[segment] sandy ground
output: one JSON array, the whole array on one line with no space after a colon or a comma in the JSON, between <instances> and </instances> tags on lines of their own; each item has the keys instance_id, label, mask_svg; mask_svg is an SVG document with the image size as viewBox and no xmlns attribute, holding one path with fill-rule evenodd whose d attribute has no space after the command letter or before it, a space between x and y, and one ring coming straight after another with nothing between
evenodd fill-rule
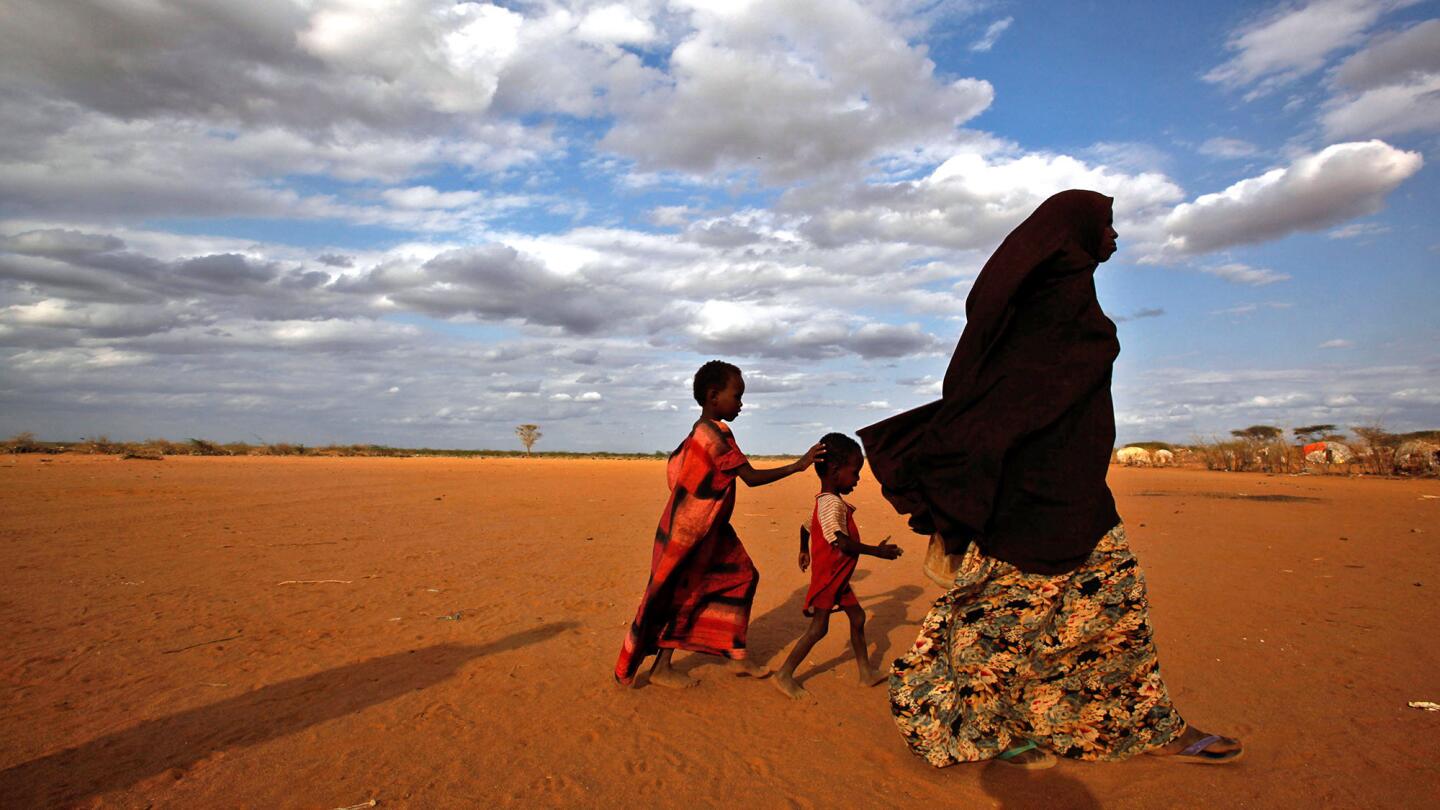
<instances>
[{"instance_id":1,"label":"sandy ground","mask_svg":"<svg viewBox=\"0 0 1440 810\"><path fill-rule=\"evenodd\" d=\"M1163 670L1179 708L1198 726L1244 738L1246 760L1222 769L1142 758L1115 765L1064 762L1048 772L1026 772L991 764L933 770L908 752L891 724L884 687L859 689L841 622L799 673L813 701L792 702L766 684L732 677L703 655L676 658L702 685L686 692L616 688L609 673L646 578L652 532L665 496L663 464L647 461L542 460L173 458L160 462L32 456L0 458L0 684L0 806L338 808L377 798L383 807L445 808L490 805L844 807L1418 807L1440 795L1440 715L1406 707L1407 701L1440 699L1440 482L1114 469L1111 476L1133 544L1148 575ZM762 489L741 489L734 523L762 572L751 633L752 653L775 664L806 623L798 608L807 580L795 567L796 534L817 485L809 472ZM887 662L908 645L937 590L919 572L922 549L867 480L853 498L866 540L893 533L912 553L895 563L865 558L854 585L869 613L874 660Z\"/></svg>"}]
</instances>

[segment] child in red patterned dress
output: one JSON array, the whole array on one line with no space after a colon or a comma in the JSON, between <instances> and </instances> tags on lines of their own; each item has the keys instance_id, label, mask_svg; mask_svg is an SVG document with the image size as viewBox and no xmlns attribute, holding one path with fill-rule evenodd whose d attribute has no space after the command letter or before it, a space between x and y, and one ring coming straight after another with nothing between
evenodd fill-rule
<instances>
[{"instance_id":1,"label":"child in red patterned dress","mask_svg":"<svg viewBox=\"0 0 1440 810\"><path fill-rule=\"evenodd\" d=\"M739 417L745 386L740 369L722 361L709 361L696 372L692 389L702 415L667 464L667 480L671 493L653 540L650 578L616 664L614 676L619 683L633 686L643 658L656 655L647 682L668 687L692 687L697 681L671 666L676 648L730 658L737 674L763 677L769 673L747 657L748 626L759 574L730 522L735 503L737 479L754 488L776 481L809 467L823 451L818 443L798 460L782 467L753 469L726 423Z\"/></svg>"},{"instance_id":2,"label":"child in red patterned dress","mask_svg":"<svg viewBox=\"0 0 1440 810\"><path fill-rule=\"evenodd\" d=\"M877 545L863 545L853 516L854 508L843 499L858 483L864 458L860 445L845 434L831 433L821 439L825 457L814 465L821 482L821 491L816 497L809 532L810 549L803 547L806 534L802 529L802 545L799 562L802 571L811 566L811 584L805 600L804 614L812 617L810 626L794 647L775 677L774 684L791 698L801 698L808 693L794 678L795 669L828 631L830 613L842 609L849 619L851 644L857 660L860 684L873 687L887 679L872 667L864 634L865 615L849 583L860 554L892 560L898 558L903 550L889 542L888 536Z\"/></svg>"}]
</instances>

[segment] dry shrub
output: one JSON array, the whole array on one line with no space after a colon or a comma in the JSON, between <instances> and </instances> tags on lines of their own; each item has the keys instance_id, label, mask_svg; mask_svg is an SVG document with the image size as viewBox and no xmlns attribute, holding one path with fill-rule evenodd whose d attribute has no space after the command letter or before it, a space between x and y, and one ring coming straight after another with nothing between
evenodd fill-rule
<instances>
[{"instance_id":1,"label":"dry shrub","mask_svg":"<svg viewBox=\"0 0 1440 810\"><path fill-rule=\"evenodd\" d=\"M1391 475L1396 473L1396 452L1401 442L1401 436L1387 432L1378 424L1352 427L1352 430L1359 440L1358 454L1363 468L1368 473L1380 475Z\"/></svg>"},{"instance_id":2,"label":"dry shrub","mask_svg":"<svg viewBox=\"0 0 1440 810\"><path fill-rule=\"evenodd\" d=\"M46 448L35 440L34 434L30 432L22 432L16 434L4 442L3 446L6 452L13 453L28 453L43 452Z\"/></svg>"},{"instance_id":3,"label":"dry shrub","mask_svg":"<svg viewBox=\"0 0 1440 810\"><path fill-rule=\"evenodd\" d=\"M125 447L121 443L112 442L107 435L103 435L82 440L70 448L71 452L86 454L109 455L117 455L124 451Z\"/></svg>"},{"instance_id":4,"label":"dry shrub","mask_svg":"<svg viewBox=\"0 0 1440 810\"><path fill-rule=\"evenodd\" d=\"M189 444L189 454L200 456L223 456L232 454L228 449L210 441L196 438L191 438L187 440Z\"/></svg>"},{"instance_id":5,"label":"dry shrub","mask_svg":"<svg viewBox=\"0 0 1440 810\"><path fill-rule=\"evenodd\" d=\"M164 454L156 447L148 443L145 444L133 445L127 448L121 455L121 460L147 460L160 461L164 460Z\"/></svg>"}]
</instances>

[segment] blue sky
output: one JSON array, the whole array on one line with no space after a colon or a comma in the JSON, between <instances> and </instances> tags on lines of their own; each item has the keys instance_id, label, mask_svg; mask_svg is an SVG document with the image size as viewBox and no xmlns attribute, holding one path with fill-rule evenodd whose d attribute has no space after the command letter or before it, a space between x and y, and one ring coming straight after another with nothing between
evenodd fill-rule
<instances>
[{"instance_id":1,"label":"blue sky","mask_svg":"<svg viewBox=\"0 0 1440 810\"><path fill-rule=\"evenodd\" d=\"M1089 3L668 0L466 3L437 0L343 0L0 3L0 431L67 440L89 435L513 448L515 424L540 423L543 449L650 451L672 449L696 415L688 379L701 361L722 356L745 369L750 391L736 434L749 452L800 451L826 430L849 431L932 398L963 323L963 297L991 249L1046 195L1073 186L1115 195L1121 250L1097 275L1103 305L1121 327L1115 386L1119 440L1191 441L1249 425L1375 424L1399 431L1440 427L1439 296L1440 3L1403 0L1316 0L1281 3Z\"/></svg>"}]
</instances>

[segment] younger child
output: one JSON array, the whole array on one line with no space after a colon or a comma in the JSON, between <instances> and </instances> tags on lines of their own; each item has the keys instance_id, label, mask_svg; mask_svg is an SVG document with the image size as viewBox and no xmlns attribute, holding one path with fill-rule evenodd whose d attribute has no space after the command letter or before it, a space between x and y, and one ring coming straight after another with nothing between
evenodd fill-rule
<instances>
[{"instance_id":1,"label":"younger child","mask_svg":"<svg viewBox=\"0 0 1440 810\"><path fill-rule=\"evenodd\" d=\"M734 508L736 477L753 487L774 482L809 467L823 451L818 443L797 461L782 467L761 470L752 468L725 423L739 417L745 384L739 368L718 360L705 363L694 376L693 393L703 412L687 437L668 459L667 478L671 493L655 535L650 579L615 666L614 677L622 684L632 685L643 658L656 653L648 682L669 687L692 687L696 681L671 667L675 648L729 657L740 675L760 676L768 674L746 658L746 640L750 613L759 574L729 522Z\"/></svg>"},{"instance_id":2,"label":"younger child","mask_svg":"<svg viewBox=\"0 0 1440 810\"><path fill-rule=\"evenodd\" d=\"M808 551L802 546L799 562L802 571L812 564L810 585L804 607L805 615L813 617L810 626L791 651L775 678L776 687L793 698L800 698L807 694L794 678L795 669L827 633L830 615L834 610L843 610L849 619L851 643L858 664L860 684L873 687L887 679L870 665L864 631L865 615L849 583L860 554L892 560L898 558L903 550L889 542L888 536L877 545L862 544L853 516L854 508L842 498L857 486L864 458L861 446L846 434L832 433L824 436L819 445L825 448L824 458L814 466L821 483L821 491L816 497L809 531L810 547Z\"/></svg>"}]
</instances>

